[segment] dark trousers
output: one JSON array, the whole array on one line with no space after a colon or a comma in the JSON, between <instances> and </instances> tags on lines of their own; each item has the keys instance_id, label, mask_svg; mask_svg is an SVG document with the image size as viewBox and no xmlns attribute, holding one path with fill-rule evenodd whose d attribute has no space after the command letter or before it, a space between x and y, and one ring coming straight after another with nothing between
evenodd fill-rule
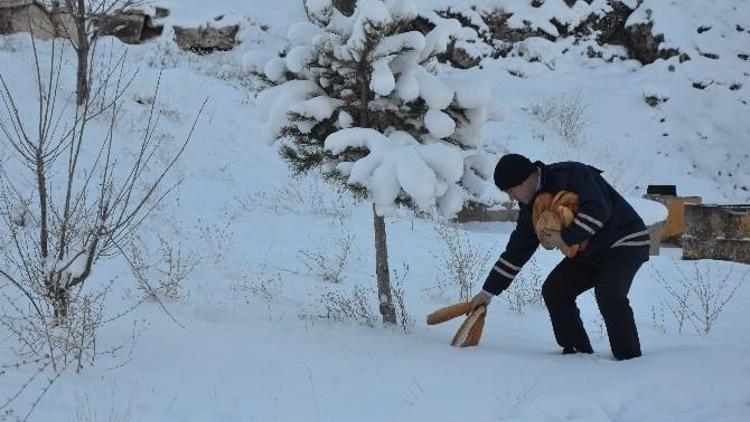
<instances>
[{"instance_id":1,"label":"dark trousers","mask_svg":"<svg viewBox=\"0 0 750 422\"><path fill-rule=\"evenodd\" d=\"M638 254L634 254L633 247L614 248L602 261L595 264L585 263L566 258L557 265L547 278L542 288L542 294L549 312L557 343L567 351L574 349L579 352L589 353L593 352L591 344L580 317L580 312L575 302L577 296L592 288L606 327L613 356L619 360L641 356L640 344L632 310L627 297L633 278L644 261Z\"/></svg>"}]
</instances>

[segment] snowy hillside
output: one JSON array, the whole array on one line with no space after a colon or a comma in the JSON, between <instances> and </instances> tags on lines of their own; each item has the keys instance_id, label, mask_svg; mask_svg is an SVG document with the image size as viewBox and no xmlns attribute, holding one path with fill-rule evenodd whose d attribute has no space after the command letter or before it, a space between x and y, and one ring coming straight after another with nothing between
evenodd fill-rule
<instances>
[{"instance_id":1,"label":"snowy hillside","mask_svg":"<svg viewBox=\"0 0 750 422\"><path fill-rule=\"evenodd\" d=\"M152 103L161 113L153 136L161 148L144 169L144 177L155 177L181 147L198 115L189 144L156 194L167 194L136 232L125 237L123 255L114 250L97 264L79 296L106 292L101 325L78 370L75 358L62 368L41 367L46 351L29 352L31 333L14 331L33 310L7 278L0 279L0 420L52 421L560 421L745 421L750 413L750 266L726 261L681 261L681 249L668 246L641 268L629 293L645 355L627 362L615 362L593 294L585 293L577 302L596 353L562 357L539 294L541 283L562 256L558 251L539 250L508 291L493 300L479 347L459 349L449 345L460 321L427 327L425 318L432 310L457 302L462 288L451 279L450 260L460 248L475 294L514 230L513 223L455 224L400 208L386 220L392 283L401 302L398 327L383 327L378 310L372 204L313 174L293 177L276 144L263 140L267 123L258 96L267 83L252 74L258 53L272 58L287 50L289 25L307 19L301 1L215 0L156 0L152 4L169 9L162 35L140 45L127 45L110 36L100 40L95 62L103 67L124 53L123 81L136 71L113 125L112 150L124 178L140 147ZM437 21L454 13L473 26L454 44L479 59L469 70L439 64L444 77L482 82L504 118L484 125L482 149L492 161L509 151L547 162L579 160L604 170L604 176L627 197L641 197L649 184L677 184L678 194L702 196L705 203L750 203L750 1L617 1L631 10L625 26L650 25L653 34L664 34L654 54L666 56L646 65L629 57L628 45L597 43L598 33L574 33L573 29L613 10L609 1L417 0L416 11ZM35 128L39 117L33 45L27 32L0 36L0 72L27 127ZM181 50L173 40L173 26L210 25L239 25L238 44L230 51L199 55ZM33 203L34 177L0 132L0 180L12 182ZM62 54L59 113L75 119L75 55L69 45ZM111 122L104 114L90 121L91 142L82 153L87 163L99 156ZM716 295L709 306L726 303L707 330L698 297L683 290L705 282ZM513 41L492 39L493 30L482 17L499 9L510 15L502 29L539 35ZM67 156L49 170L50 191L64 192ZM14 212L4 212L0 241L3 252L15 249L12 232ZM477 197L490 204L509 200L489 182ZM59 53L65 42L36 41L41 59ZM18 268L5 254L0 269ZM2 198L15 196L4 183Z\"/></svg>"}]
</instances>

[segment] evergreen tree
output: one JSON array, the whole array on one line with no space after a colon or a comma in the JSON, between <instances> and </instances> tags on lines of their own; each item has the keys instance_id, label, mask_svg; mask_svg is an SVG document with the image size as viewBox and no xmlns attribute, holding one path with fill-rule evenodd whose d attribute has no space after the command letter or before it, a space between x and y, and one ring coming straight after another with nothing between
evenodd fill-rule
<instances>
[{"instance_id":1,"label":"evergreen tree","mask_svg":"<svg viewBox=\"0 0 750 422\"><path fill-rule=\"evenodd\" d=\"M497 114L490 106L489 89L476 81L458 76L439 77L441 65L435 57L445 51L450 42L473 31L453 19L442 19L433 11L422 11L411 1L359 0L351 16L344 16L326 0L307 0L306 5L309 21L293 24L288 31L289 46L282 58L270 58L251 52L245 59L245 65L267 79L272 86L259 95L258 107L266 121L263 134L268 142L280 141L282 155L297 173L321 167L327 177L345 184L356 194L373 201L376 256L376 268L381 313L385 322L396 322L390 287L384 217L391 216L399 204L423 211L437 211L444 216L454 216L466 202L480 194L492 168L478 148L481 143L481 129L487 120ZM426 20L433 28L425 34L413 29Z\"/></svg>"}]
</instances>

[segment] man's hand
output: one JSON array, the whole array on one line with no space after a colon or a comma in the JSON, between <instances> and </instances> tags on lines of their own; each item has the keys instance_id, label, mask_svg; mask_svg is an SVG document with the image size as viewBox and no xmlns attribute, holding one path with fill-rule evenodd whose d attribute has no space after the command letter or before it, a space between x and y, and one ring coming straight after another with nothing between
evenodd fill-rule
<instances>
[{"instance_id":1,"label":"man's hand","mask_svg":"<svg viewBox=\"0 0 750 422\"><path fill-rule=\"evenodd\" d=\"M492 299L492 295L482 290L476 295L474 297L471 301L471 311L473 311L480 306L483 306L487 307L490 303Z\"/></svg>"},{"instance_id":2,"label":"man's hand","mask_svg":"<svg viewBox=\"0 0 750 422\"><path fill-rule=\"evenodd\" d=\"M541 235L542 235L540 241L544 247L548 249L555 248L561 250L568 245L563 241L563 240L559 231L547 230L542 230Z\"/></svg>"},{"instance_id":3,"label":"man's hand","mask_svg":"<svg viewBox=\"0 0 750 422\"><path fill-rule=\"evenodd\" d=\"M544 231L543 231L539 233L539 241L543 248L547 250L551 250L555 247L550 243L548 238L544 235Z\"/></svg>"}]
</instances>

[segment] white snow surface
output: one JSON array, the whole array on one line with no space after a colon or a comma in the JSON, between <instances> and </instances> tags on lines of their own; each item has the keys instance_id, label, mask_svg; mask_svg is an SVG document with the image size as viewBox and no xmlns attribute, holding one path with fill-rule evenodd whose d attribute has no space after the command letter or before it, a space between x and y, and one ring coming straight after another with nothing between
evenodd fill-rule
<instances>
[{"instance_id":1,"label":"white snow surface","mask_svg":"<svg viewBox=\"0 0 750 422\"><path fill-rule=\"evenodd\" d=\"M641 217L647 226L667 220L668 210L663 204L655 201L642 198L631 197L626 199L628 202L636 211Z\"/></svg>"},{"instance_id":2,"label":"white snow surface","mask_svg":"<svg viewBox=\"0 0 750 422\"><path fill-rule=\"evenodd\" d=\"M145 224L140 240L157 246L148 258L159 261L158 238L177 238L172 245L201 260L184 284L186 298L163 302L180 327L155 302L147 302L98 332L97 349L126 345L116 356L103 356L79 374L69 368L52 386L33 411L30 421L126 420L141 421L479 421L744 421L750 413L750 286L747 265L710 260L682 261L680 248L665 247L639 270L629 294L645 356L626 362L613 361L594 297L587 293L577 300L596 353L589 356L560 356L544 307L530 303L521 315L509 310L510 291L493 300L480 346L461 350L448 345L461 320L427 327L423 318L435 309L458 301L458 287L437 288L444 271L435 255L445 249L434 229L439 222L391 208L386 220L391 268L410 268L402 284L407 310L416 322L408 331L310 317L327 313L320 300L329 293L350 297L357 285L368 290L371 311L377 316L371 204L351 199L312 176L292 177L276 146L262 142L285 121L268 121L275 107L309 104L307 111L325 116L332 106L310 83L258 96L247 72L261 70L280 79L287 64L283 59L268 62L247 53L259 50L274 58L285 47L289 26L305 17L300 1L216 0L158 0L172 11L166 25L240 23L243 42L232 51L200 57L178 51L168 36L136 47L105 39L118 53L128 49L126 70L140 70L123 104L123 114L115 127L116 147L122 159L133 156L147 111L141 100L151 98L164 112L160 121L166 145L174 145L188 130L204 97L210 99L186 153L169 180L184 180ZM487 124L484 150L494 158L511 151L545 162L575 160L598 166L648 222L663 219L664 207L640 198L649 184L676 184L680 195L702 195L704 202L750 203L750 87L748 62L736 56L748 52L748 19L748 1L644 1L639 8L651 7L656 29L665 29L665 43L688 52L693 59L680 64L677 57L644 66L629 59L606 62L571 52L557 55L564 40L531 63L527 58L485 59L473 75L486 86L470 88L416 74L397 74L396 93L414 98L421 96L436 110L444 110L446 98L476 102L479 112L493 114L503 109L506 120ZM442 209L459 208L465 198L452 182L471 177L464 165L491 175L493 163L440 144L415 146L398 134L359 136L359 142L382 143L382 151L356 167L342 163L341 170L380 189L385 198L407 189L425 208L438 201ZM670 298L660 280L678 281L697 272L717 282L742 283L708 335L700 335L687 323L682 331L664 304ZM26 34L0 35L0 71L16 97L20 112L33 121L36 108L31 46ZM528 0L417 0L416 9L475 6L479 12L501 6L549 32L548 15L575 23L587 8L605 7L605 0L578 1L574 9L561 9L562 0L546 0L543 8L532 8ZM100 288L115 279L105 312L108 317L129 309L141 295L125 262L115 259L98 264L85 289ZM489 258L474 285L475 293L510 236L513 223L472 223L452 227ZM574 144L566 140L554 122L540 120L532 107L579 94L584 106L583 134ZM352 256L344 265L340 284L327 283L303 264L300 252L311 249L333 251L344 236L352 235ZM562 258L558 251L538 251L513 284L543 279ZM36 369L26 366L0 374L0 403L15 394ZM10 407L23 417L46 383L38 377ZM0 161L8 178L27 174L5 141L0 143ZM1 327L0 366L18 363L13 337ZM507 197L485 182L485 200L506 201ZM150 97L161 66L165 66L158 98ZM648 94L669 98L652 108L643 101ZM94 119L91 131L106 134L106 121ZM307 0L309 8L323 11L330 1ZM0 292L12 296L18 293L2 278ZM74 92L75 79L61 79L66 92ZM352 125L351 116L338 115L341 129ZM341 148L354 142L342 137L333 146ZM0 247L11 242L3 225ZM715 60L695 53L699 50L720 55ZM712 82L704 89L692 88L695 81ZM134 326L146 329L131 343ZM41 54L49 53L49 42L39 42ZM65 67L73 76L73 57ZM398 171L377 171L390 165ZM62 188L51 178L52 190Z\"/></svg>"}]
</instances>

